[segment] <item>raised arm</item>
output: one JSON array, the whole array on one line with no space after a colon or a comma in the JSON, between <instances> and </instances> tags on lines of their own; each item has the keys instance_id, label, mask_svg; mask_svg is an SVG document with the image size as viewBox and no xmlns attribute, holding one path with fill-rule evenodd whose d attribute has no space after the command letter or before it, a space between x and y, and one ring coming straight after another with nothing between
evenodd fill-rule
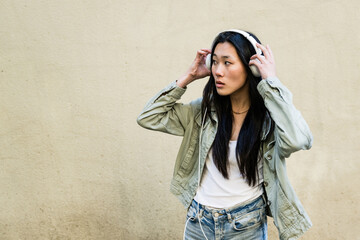
<instances>
[{"instance_id":1,"label":"raised arm","mask_svg":"<svg viewBox=\"0 0 360 240\"><path fill-rule=\"evenodd\" d=\"M275 139L279 146L280 154L285 157L289 157L291 153L303 149L303 150L310 149L312 145L313 139L311 132L306 122L299 111L294 106L292 102L292 93L282 84L278 78L274 77L268 77L267 79L263 79L258 85L258 91L263 98L267 109L269 110L271 116L275 123L275 131L274 129Z\"/></svg>"},{"instance_id":2,"label":"raised arm","mask_svg":"<svg viewBox=\"0 0 360 240\"><path fill-rule=\"evenodd\" d=\"M191 116L192 111L196 111L196 108L200 105L199 100L192 101L190 104L177 103L186 90L186 86L197 79L203 78L209 75L210 71L206 68L205 63L206 56L210 53L210 49L199 49L193 62L186 73L175 82L172 83L153 97L146 105L138 117L137 121L139 125L145 128L181 136L183 135L186 127L190 120L188 116Z\"/></svg>"},{"instance_id":3,"label":"raised arm","mask_svg":"<svg viewBox=\"0 0 360 240\"><path fill-rule=\"evenodd\" d=\"M259 44L258 45L264 53L264 58L257 55L252 56L250 63L256 65L259 69L263 80L258 84L257 88L265 103L266 108L269 110L271 116L275 123L275 128L274 132L276 141L279 146L281 156L288 157L293 152L303 149L310 149L313 141L313 137L309 128L306 122L299 111L294 106L292 102L292 94L280 81L276 76L274 58L271 50L269 46L265 47ZM260 61L255 61L256 58Z\"/></svg>"},{"instance_id":4,"label":"raised arm","mask_svg":"<svg viewBox=\"0 0 360 240\"><path fill-rule=\"evenodd\" d=\"M153 97L146 105L140 114L137 119L137 123L141 126L148 129L169 133L174 135L183 136L185 128L189 120L188 117L191 110L191 105L189 104L176 103L181 97L184 93L185 89L178 87L175 81L169 85Z\"/></svg>"}]
</instances>

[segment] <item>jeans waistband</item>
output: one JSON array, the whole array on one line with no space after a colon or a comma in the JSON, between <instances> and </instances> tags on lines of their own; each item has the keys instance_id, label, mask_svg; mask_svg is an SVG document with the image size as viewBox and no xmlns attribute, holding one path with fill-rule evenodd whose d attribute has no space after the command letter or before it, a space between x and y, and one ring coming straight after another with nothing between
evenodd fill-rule
<instances>
[{"instance_id":1,"label":"jeans waistband","mask_svg":"<svg viewBox=\"0 0 360 240\"><path fill-rule=\"evenodd\" d=\"M210 214L213 215L217 214L217 216L228 215L237 210L245 208L249 205L251 205L258 202L262 200L265 205L266 203L266 201L265 194L263 194L258 197L254 199L251 199L247 201L241 203L228 208L213 208L203 205L199 203L195 200L193 200L192 204L196 209L199 205L199 210L202 214L205 211Z\"/></svg>"}]
</instances>

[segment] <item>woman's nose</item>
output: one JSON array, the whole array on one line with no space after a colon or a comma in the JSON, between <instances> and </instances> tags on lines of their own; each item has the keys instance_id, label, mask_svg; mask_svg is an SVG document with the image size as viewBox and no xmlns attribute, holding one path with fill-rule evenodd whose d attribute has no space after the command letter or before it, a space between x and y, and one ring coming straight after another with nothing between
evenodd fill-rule
<instances>
[{"instance_id":1,"label":"woman's nose","mask_svg":"<svg viewBox=\"0 0 360 240\"><path fill-rule=\"evenodd\" d=\"M219 77L223 76L223 66L222 68L221 64L218 64L215 68L215 75L217 76L221 76Z\"/></svg>"}]
</instances>

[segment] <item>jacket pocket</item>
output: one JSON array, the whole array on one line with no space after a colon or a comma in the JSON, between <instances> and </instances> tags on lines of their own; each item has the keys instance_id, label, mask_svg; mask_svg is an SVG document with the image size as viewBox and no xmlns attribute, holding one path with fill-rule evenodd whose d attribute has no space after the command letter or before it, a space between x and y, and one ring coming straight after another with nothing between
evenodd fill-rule
<instances>
[{"instance_id":1,"label":"jacket pocket","mask_svg":"<svg viewBox=\"0 0 360 240\"><path fill-rule=\"evenodd\" d=\"M279 193L278 204L279 208L278 210L279 214L278 215L280 219L279 225L285 225L281 227L287 228L296 223L296 220L297 212L292 204L291 204L286 196L283 191L281 187L279 187Z\"/></svg>"},{"instance_id":2,"label":"jacket pocket","mask_svg":"<svg viewBox=\"0 0 360 240\"><path fill-rule=\"evenodd\" d=\"M193 133L191 137L191 139L188 144L189 147L188 147L180 164L180 166L177 174L182 178L187 177L189 176L191 172L195 169L195 163L197 162L197 158L198 146L198 133L197 131L193 131Z\"/></svg>"}]
</instances>

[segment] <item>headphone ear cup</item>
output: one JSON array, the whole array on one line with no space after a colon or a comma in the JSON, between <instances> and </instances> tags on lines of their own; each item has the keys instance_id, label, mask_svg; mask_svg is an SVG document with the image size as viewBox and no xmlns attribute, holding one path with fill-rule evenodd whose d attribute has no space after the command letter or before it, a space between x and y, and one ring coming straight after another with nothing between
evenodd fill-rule
<instances>
[{"instance_id":1,"label":"headphone ear cup","mask_svg":"<svg viewBox=\"0 0 360 240\"><path fill-rule=\"evenodd\" d=\"M253 65L249 65L250 69L251 69L252 73L255 77L260 77L261 75L259 70L257 66ZM258 62L261 63L260 60L259 61L257 58L254 60ZM265 57L261 55L260 57L263 58Z\"/></svg>"},{"instance_id":2,"label":"headphone ear cup","mask_svg":"<svg viewBox=\"0 0 360 240\"><path fill-rule=\"evenodd\" d=\"M206 57L206 62L205 60L206 66L210 72L211 70L211 54L208 54Z\"/></svg>"},{"instance_id":3,"label":"headphone ear cup","mask_svg":"<svg viewBox=\"0 0 360 240\"><path fill-rule=\"evenodd\" d=\"M249 66L252 73L255 77L260 77L261 75L259 69L258 70L257 66L253 65L251 65Z\"/></svg>"}]
</instances>

